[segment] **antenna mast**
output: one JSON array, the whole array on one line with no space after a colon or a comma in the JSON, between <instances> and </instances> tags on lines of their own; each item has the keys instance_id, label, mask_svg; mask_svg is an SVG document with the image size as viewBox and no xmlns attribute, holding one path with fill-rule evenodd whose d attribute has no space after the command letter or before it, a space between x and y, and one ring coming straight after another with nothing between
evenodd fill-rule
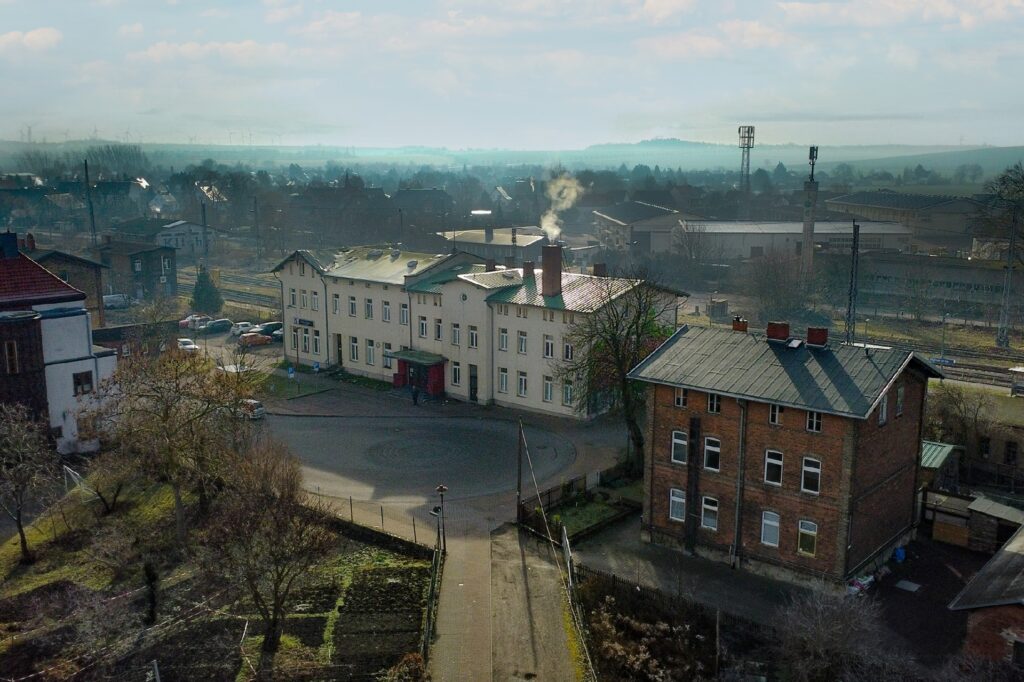
<instances>
[{"instance_id":1,"label":"antenna mast","mask_svg":"<svg viewBox=\"0 0 1024 682\"><path fill-rule=\"evenodd\" d=\"M851 344L855 342L856 332L856 306L858 290L859 240L860 225L854 219L853 224L853 230L851 260L851 270L849 286L848 303L845 324L846 343Z\"/></svg>"},{"instance_id":2,"label":"antenna mast","mask_svg":"<svg viewBox=\"0 0 1024 682\"><path fill-rule=\"evenodd\" d=\"M745 219L749 219L750 213L750 151L754 145L754 126L741 126L738 128L739 142L739 147L741 150L741 182L742 204L741 217Z\"/></svg>"},{"instance_id":3,"label":"antenna mast","mask_svg":"<svg viewBox=\"0 0 1024 682\"><path fill-rule=\"evenodd\" d=\"M810 173L809 178L804 184L805 198L803 216L803 239L801 245L801 271L804 283L808 284L813 275L814 243L814 231L816 216L816 204L818 185L814 178L814 171L818 154L818 146L810 146L809 151L809 157Z\"/></svg>"},{"instance_id":4,"label":"antenna mast","mask_svg":"<svg viewBox=\"0 0 1024 682\"><path fill-rule=\"evenodd\" d=\"M89 175L88 164L87 160L83 160L84 171L85 193L90 221L91 237L92 245L96 246L97 240L96 227L94 211L94 207L91 195L91 186Z\"/></svg>"}]
</instances>

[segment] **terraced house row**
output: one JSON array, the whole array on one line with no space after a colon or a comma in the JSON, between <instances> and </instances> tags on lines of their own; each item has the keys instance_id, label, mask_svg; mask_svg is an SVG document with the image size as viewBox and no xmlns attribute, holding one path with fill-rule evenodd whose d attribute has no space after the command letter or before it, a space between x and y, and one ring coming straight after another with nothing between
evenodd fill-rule
<instances>
[{"instance_id":1,"label":"terraced house row","mask_svg":"<svg viewBox=\"0 0 1024 682\"><path fill-rule=\"evenodd\" d=\"M650 541L684 547L749 569L788 579L813 577L838 582L864 573L906 541L913 528L918 465L928 378L942 375L926 361L905 350L830 343L827 328L808 328L806 339L791 335L788 323L769 323L766 334L748 332L746 321L735 320L732 329L681 328L630 375L648 384L649 403L645 471L644 537Z\"/></svg>"},{"instance_id":2,"label":"terraced house row","mask_svg":"<svg viewBox=\"0 0 1024 682\"><path fill-rule=\"evenodd\" d=\"M351 373L387 381L397 387L415 386L428 396L444 396L484 404L496 404L573 417L587 418L592 408L577 409L577 388L572 380L559 380L558 365L573 359L578 351L568 337L579 316L589 315L639 284L634 280L569 272L563 265L562 249L556 245L544 246L540 268L531 262L504 266L464 253L437 255L363 247L324 255L305 250L295 251L272 270L281 282L286 357L302 365L340 366ZM673 293L666 291L666 324L674 323Z\"/></svg>"}]
</instances>

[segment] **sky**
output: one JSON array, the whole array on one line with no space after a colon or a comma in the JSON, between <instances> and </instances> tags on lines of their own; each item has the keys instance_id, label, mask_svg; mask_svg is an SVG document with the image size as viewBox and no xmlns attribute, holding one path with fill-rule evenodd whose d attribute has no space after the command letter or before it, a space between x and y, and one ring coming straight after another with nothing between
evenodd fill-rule
<instances>
[{"instance_id":1,"label":"sky","mask_svg":"<svg viewBox=\"0 0 1024 682\"><path fill-rule=\"evenodd\" d=\"M31 125L34 140L64 141L92 136L126 141L358 146L362 147L443 146L451 148L574 149L605 142L630 142L662 136L734 144L738 124L756 124L758 143L1024 145L1020 111L1024 110L1024 0L865 0L854 2L702 0L258 0L243 2L204 0L0 0L0 139L22 139Z\"/></svg>"}]
</instances>

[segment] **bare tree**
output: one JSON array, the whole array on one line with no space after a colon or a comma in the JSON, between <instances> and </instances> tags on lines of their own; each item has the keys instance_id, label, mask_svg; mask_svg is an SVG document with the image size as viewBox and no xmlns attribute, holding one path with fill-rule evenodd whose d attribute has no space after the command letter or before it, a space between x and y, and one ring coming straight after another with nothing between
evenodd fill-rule
<instances>
[{"instance_id":1,"label":"bare tree","mask_svg":"<svg viewBox=\"0 0 1024 682\"><path fill-rule=\"evenodd\" d=\"M992 416L994 412L994 402L991 396L981 391L967 389L960 385L944 382L928 395L925 433L932 439L964 446L969 453L978 453L982 440L991 436L996 428Z\"/></svg>"},{"instance_id":2,"label":"bare tree","mask_svg":"<svg viewBox=\"0 0 1024 682\"><path fill-rule=\"evenodd\" d=\"M237 475L220 499L216 523L209 528L204 541L206 567L212 575L248 597L264 624L264 637L262 645L261 669L266 675L272 667L274 655L279 647L285 620L292 608L293 597L313 566L337 544L336 536L324 524L327 514L326 508L315 498L310 498L303 489L300 463L279 443L266 441L236 461Z\"/></svg>"},{"instance_id":3,"label":"bare tree","mask_svg":"<svg viewBox=\"0 0 1024 682\"><path fill-rule=\"evenodd\" d=\"M46 438L43 424L32 417L27 407L16 403L0 403L0 506L14 521L19 535L21 558L24 563L32 562L33 557L28 544L24 526L24 516L28 507L47 480L52 480L54 474L56 457Z\"/></svg>"},{"instance_id":4,"label":"bare tree","mask_svg":"<svg viewBox=\"0 0 1024 682\"><path fill-rule=\"evenodd\" d=\"M644 437L641 425L645 408L645 392L643 386L629 379L628 373L674 331L677 295L647 280L643 271L635 271L625 278L603 278L598 299L604 303L590 313L577 313L566 337L574 350L572 359L553 363L553 371L562 383L571 382L577 411L585 412L606 407L620 413L628 430L635 464L643 458Z\"/></svg>"},{"instance_id":5,"label":"bare tree","mask_svg":"<svg viewBox=\"0 0 1024 682\"><path fill-rule=\"evenodd\" d=\"M701 265L707 263L711 256L711 242L707 235L707 226L703 223L691 222L680 219L672 231L672 240L673 250L679 254L691 265Z\"/></svg>"}]
</instances>

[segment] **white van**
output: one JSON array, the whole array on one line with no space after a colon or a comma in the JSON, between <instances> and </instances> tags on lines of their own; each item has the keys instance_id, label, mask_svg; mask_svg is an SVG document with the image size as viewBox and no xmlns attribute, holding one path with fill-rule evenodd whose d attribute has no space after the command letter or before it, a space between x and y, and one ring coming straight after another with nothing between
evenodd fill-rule
<instances>
[{"instance_id":1,"label":"white van","mask_svg":"<svg viewBox=\"0 0 1024 682\"><path fill-rule=\"evenodd\" d=\"M103 304L106 309L118 309L127 308L132 304L132 300L127 294L111 294L103 296Z\"/></svg>"}]
</instances>

